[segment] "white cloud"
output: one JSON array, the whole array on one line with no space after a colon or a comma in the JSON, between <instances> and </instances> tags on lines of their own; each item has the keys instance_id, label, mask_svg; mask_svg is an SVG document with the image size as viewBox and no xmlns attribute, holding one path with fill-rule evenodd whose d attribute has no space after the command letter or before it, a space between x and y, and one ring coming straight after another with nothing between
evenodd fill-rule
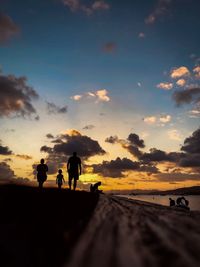
<instances>
[{"instance_id":1,"label":"white cloud","mask_svg":"<svg viewBox=\"0 0 200 267\"><path fill-rule=\"evenodd\" d=\"M157 120L156 116L150 116L146 117L143 119L145 123L150 124L154 124Z\"/></svg>"},{"instance_id":2,"label":"white cloud","mask_svg":"<svg viewBox=\"0 0 200 267\"><path fill-rule=\"evenodd\" d=\"M169 139L177 141L181 141L182 140L182 136L179 132L179 131L175 129L171 129L173 130L170 130L167 132Z\"/></svg>"},{"instance_id":3,"label":"white cloud","mask_svg":"<svg viewBox=\"0 0 200 267\"><path fill-rule=\"evenodd\" d=\"M176 83L177 85L181 87L185 86L186 82L186 80L184 79L179 79Z\"/></svg>"},{"instance_id":4,"label":"white cloud","mask_svg":"<svg viewBox=\"0 0 200 267\"><path fill-rule=\"evenodd\" d=\"M182 77L189 76L190 74L190 72L187 67L183 66L182 66L178 68L174 68L171 72L170 76L172 77L170 78L176 79Z\"/></svg>"},{"instance_id":5,"label":"white cloud","mask_svg":"<svg viewBox=\"0 0 200 267\"><path fill-rule=\"evenodd\" d=\"M162 82L158 84L157 87L158 88L166 90L171 90L173 87L173 83L166 82Z\"/></svg>"},{"instance_id":6,"label":"white cloud","mask_svg":"<svg viewBox=\"0 0 200 267\"><path fill-rule=\"evenodd\" d=\"M72 99L76 101L78 101L84 99L93 99L97 102L108 102L110 101L110 97L108 95L108 91L105 89L101 89L93 92L88 92L82 95L77 95L71 96L71 100Z\"/></svg>"},{"instance_id":7,"label":"white cloud","mask_svg":"<svg viewBox=\"0 0 200 267\"><path fill-rule=\"evenodd\" d=\"M73 95L75 96L71 96L70 98L76 101L79 101L82 97L82 95Z\"/></svg>"},{"instance_id":8,"label":"white cloud","mask_svg":"<svg viewBox=\"0 0 200 267\"><path fill-rule=\"evenodd\" d=\"M110 101L110 97L108 97L107 93L108 95L108 91L105 89L101 89L103 90L98 90L96 93L97 98L98 96L98 100L107 102Z\"/></svg>"},{"instance_id":9,"label":"white cloud","mask_svg":"<svg viewBox=\"0 0 200 267\"><path fill-rule=\"evenodd\" d=\"M171 116L169 115L162 115L159 120L161 121L159 122L166 123L171 121Z\"/></svg>"},{"instance_id":10,"label":"white cloud","mask_svg":"<svg viewBox=\"0 0 200 267\"><path fill-rule=\"evenodd\" d=\"M137 82L137 84L140 88L142 85L140 82Z\"/></svg>"}]
</instances>

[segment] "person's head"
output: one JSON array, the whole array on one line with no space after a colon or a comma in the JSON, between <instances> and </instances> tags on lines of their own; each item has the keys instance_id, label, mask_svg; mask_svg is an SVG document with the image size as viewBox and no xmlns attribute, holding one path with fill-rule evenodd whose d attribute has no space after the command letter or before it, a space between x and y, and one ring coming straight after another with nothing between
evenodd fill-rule
<instances>
[{"instance_id":1,"label":"person's head","mask_svg":"<svg viewBox=\"0 0 200 267\"><path fill-rule=\"evenodd\" d=\"M41 159L40 162L42 164L44 164L44 159Z\"/></svg>"},{"instance_id":2,"label":"person's head","mask_svg":"<svg viewBox=\"0 0 200 267\"><path fill-rule=\"evenodd\" d=\"M98 184L99 187L101 184L100 180L97 184Z\"/></svg>"},{"instance_id":3,"label":"person's head","mask_svg":"<svg viewBox=\"0 0 200 267\"><path fill-rule=\"evenodd\" d=\"M60 170L59 168L58 173L61 174L62 172L61 168Z\"/></svg>"},{"instance_id":4,"label":"person's head","mask_svg":"<svg viewBox=\"0 0 200 267\"><path fill-rule=\"evenodd\" d=\"M77 156L77 152L73 152L73 156L76 157Z\"/></svg>"}]
</instances>

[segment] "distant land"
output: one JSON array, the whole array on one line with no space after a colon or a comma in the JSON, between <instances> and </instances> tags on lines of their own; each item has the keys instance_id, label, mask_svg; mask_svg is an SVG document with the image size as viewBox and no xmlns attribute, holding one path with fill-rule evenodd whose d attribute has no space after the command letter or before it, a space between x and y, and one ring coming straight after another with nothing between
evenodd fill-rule
<instances>
[{"instance_id":1,"label":"distant land","mask_svg":"<svg viewBox=\"0 0 200 267\"><path fill-rule=\"evenodd\" d=\"M188 187L180 188L172 190L167 190L161 191L163 190L148 190L138 189L132 190L114 191L110 192L110 194L114 194L137 195L200 195L200 186L194 186L192 187Z\"/></svg>"}]
</instances>

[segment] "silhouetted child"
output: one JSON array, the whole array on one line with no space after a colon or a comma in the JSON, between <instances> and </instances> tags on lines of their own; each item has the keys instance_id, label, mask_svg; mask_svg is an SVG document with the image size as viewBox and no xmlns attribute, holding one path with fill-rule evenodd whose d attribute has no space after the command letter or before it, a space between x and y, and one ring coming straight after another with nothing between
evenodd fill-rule
<instances>
[{"instance_id":1,"label":"silhouetted child","mask_svg":"<svg viewBox=\"0 0 200 267\"><path fill-rule=\"evenodd\" d=\"M58 173L56 180L56 184L57 184L59 189L61 189L63 182L65 182L62 172L61 168L60 170L59 168Z\"/></svg>"}]
</instances>

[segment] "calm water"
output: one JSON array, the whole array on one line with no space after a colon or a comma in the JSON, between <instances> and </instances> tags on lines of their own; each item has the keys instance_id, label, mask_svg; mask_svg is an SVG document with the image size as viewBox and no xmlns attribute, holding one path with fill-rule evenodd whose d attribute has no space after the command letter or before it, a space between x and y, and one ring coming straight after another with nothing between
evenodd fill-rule
<instances>
[{"instance_id":1,"label":"calm water","mask_svg":"<svg viewBox=\"0 0 200 267\"><path fill-rule=\"evenodd\" d=\"M123 197L126 197L130 199L140 200L148 202L155 203L167 206L169 206L169 199L170 197L175 200L180 196L166 195L167 196L150 195L143 195L135 196L123 195ZM185 198L189 200L189 206L191 210L196 210L200 211L200 196L185 196Z\"/></svg>"}]
</instances>

